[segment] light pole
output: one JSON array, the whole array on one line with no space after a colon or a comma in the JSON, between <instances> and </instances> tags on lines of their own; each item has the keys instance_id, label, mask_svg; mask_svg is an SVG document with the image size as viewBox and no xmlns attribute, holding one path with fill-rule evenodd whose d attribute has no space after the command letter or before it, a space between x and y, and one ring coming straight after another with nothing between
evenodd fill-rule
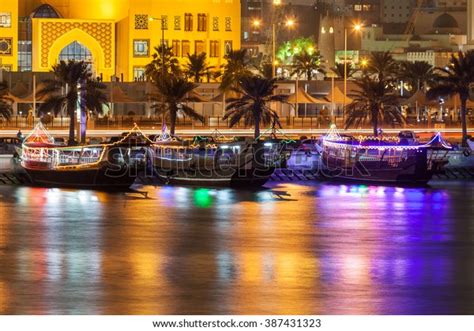
<instances>
[{"instance_id":1,"label":"light pole","mask_svg":"<svg viewBox=\"0 0 474 331\"><path fill-rule=\"evenodd\" d=\"M272 26L272 78L276 77L276 29L275 16L275 12L273 13ZM281 0L273 0L273 5L276 7L281 5Z\"/></svg>"},{"instance_id":2,"label":"light pole","mask_svg":"<svg viewBox=\"0 0 474 331\"><path fill-rule=\"evenodd\" d=\"M152 17L150 17L149 20L152 21L158 20L161 21L161 30L162 34L161 45L161 78L164 82L165 70L164 58L165 56L165 48L164 50L165 44L165 38L164 40L165 34L165 17L158 18ZM163 112L162 117L162 128L164 127L165 123L165 115Z\"/></svg>"},{"instance_id":3,"label":"light pole","mask_svg":"<svg viewBox=\"0 0 474 331\"><path fill-rule=\"evenodd\" d=\"M165 54L165 48L164 50L165 44L165 17L160 18L150 17L149 20L152 21L158 21L158 19L161 23L161 30L162 34L161 39L161 53L162 51L161 58L162 56L161 63L162 78L164 76L165 72L164 58Z\"/></svg>"},{"instance_id":4,"label":"light pole","mask_svg":"<svg viewBox=\"0 0 474 331\"><path fill-rule=\"evenodd\" d=\"M276 25L274 21L272 24L272 78L276 77L276 42L275 38L276 30Z\"/></svg>"},{"instance_id":5,"label":"light pole","mask_svg":"<svg viewBox=\"0 0 474 331\"><path fill-rule=\"evenodd\" d=\"M334 92L335 86L334 79L338 77L336 73L335 72L331 70L325 76L331 78L331 119L333 122L334 125L335 123L334 117L335 109L335 105Z\"/></svg>"},{"instance_id":6,"label":"light pole","mask_svg":"<svg viewBox=\"0 0 474 331\"><path fill-rule=\"evenodd\" d=\"M347 44L348 32L347 28L344 28L344 82L343 111L343 121L345 118L346 99L347 93ZM353 31L357 32L361 31L362 27L363 26L359 23L358 23L353 26Z\"/></svg>"},{"instance_id":7,"label":"light pole","mask_svg":"<svg viewBox=\"0 0 474 331\"><path fill-rule=\"evenodd\" d=\"M272 78L276 77L276 66L277 62L276 57L276 24L274 21L272 24L272 74ZM289 18L285 21L285 25L288 29L292 29L295 25L296 23L293 18ZM262 22L258 19L254 19L251 24L255 28L259 28L262 24ZM276 6L282 2L276 3L274 2Z\"/></svg>"}]
</instances>

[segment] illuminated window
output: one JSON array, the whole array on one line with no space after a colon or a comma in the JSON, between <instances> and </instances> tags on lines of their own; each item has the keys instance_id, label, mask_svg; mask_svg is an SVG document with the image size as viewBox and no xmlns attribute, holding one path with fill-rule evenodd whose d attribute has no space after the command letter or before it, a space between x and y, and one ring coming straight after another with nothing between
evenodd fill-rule
<instances>
[{"instance_id":1,"label":"illuminated window","mask_svg":"<svg viewBox=\"0 0 474 331\"><path fill-rule=\"evenodd\" d=\"M196 41L195 42L195 53L198 54L204 53L206 51L205 47L205 43L202 41L198 40Z\"/></svg>"},{"instance_id":2,"label":"illuminated window","mask_svg":"<svg viewBox=\"0 0 474 331\"><path fill-rule=\"evenodd\" d=\"M144 81L145 79L145 67L133 67L133 77L134 81Z\"/></svg>"},{"instance_id":3,"label":"illuminated window","mask_svg":"<svg viewBox=\"0 0 474 331\"><path fill-rule=\"evenodd\" d=\"M62 17L59 14L51 5L47 4L43 4L38 7L32 12L31 17L36 18L58 18Z\"/></svg>"},{"instance_id":4,"label":"illuminated window","mask_svg":"<svg viewBox=\"0 0 474 331\"><path fill-rule=\"evenodd\" d=\"M80 43L76 41L74 41L63 49L60 53L59 58L60 61L84 61L91 64L93 60L92 55L89 49Z\"/></svg>"},{"instance_id":5,"label":"illuminated window","mask_svg":"<svg viewBox=\"0 0 474 331\"><path fill-rule=\"evenodd\" d=\"M181 30L181 16L175 16L174 19L174 30Z\"/></svg>"},{"instance_id":6,"label":"illuminated window","mask_svg":"<svg viewBox=\"0 0 474 331\"><path fill-rule=\"evenodd\" d=\"M187 31L192 31L193 29L193 18L192 14L188 13L186 13L185 16L184 30Z\"/></svg>"},{"instance_id":7,"label":"illuminated window","mask_svg":"<svg viewBox=\"0 0 474 331\"><path fill-rule=\"evenodd\" d=\"M219 17L213 17L213 21L212 23L213 27L213 31L219 31Z\"/></svg>"},{"instance_id":8,"label":"illuminated window","mask_svg":"<svg viewBox=\"0 0 474 331\"><path fill-rule=\"evenodd\" d=\"M149 56L149 40L135 40L133 41L134 57L145 57Z\"/></svg>"},{"instance_id":9,"label":"illuminated window","mask_svg":"<svg viewBox=\"0 0 474 331\"><path fill-rule=\"evenodd\" d=\"M232 30L231 17L225 17L225 29L226 31L230 31Z\"/></svg>"},{"instance_id":10,"label":"illuminated window","mask_svg":"<svg viewBox=\"0 0 474 331\"><path fill-rule=\"evenodd\" d=\"M162 15L161 18L161 28L164 30L168 30L168 16L164 15Z\"/></svg>"},{"instance_id":11,"label":"illuminated window","mask_svg":"<svg viewBox=\"0 0 474 331\"><path fill-rule=\"evenodd\" d=\"M224 50L226 55L228 54L233 50L232 41L228 41L230 40L224 42Z\"/></svg>"},{"instance_id":12,"label":"illuminated window","mask_svg":"<svg viewBox=\"0 0 474 331\"><path fill-rule=\"evenodd\" d=\"M191 54L190 47L190 42L187 40L183 40L181 43L181 48L182 52L181 53L183 57L188 56L186 55Z\"/></svg>"},{"instance_id":13,"label":"illuminated window","mask_svg":"<svg viewBox=\"0 0 474 331\"><path fill-rule=\"evenodd\" d=\"M198 14L198 24L197 31L198 31L202 32L207 31L207 15L205 14Z\"/></svg>"},{"instance_id":14,"label":"illuminated window","mask_svg":"<svg viewBox=\"0 0 474 331\"><path fill-rule=\"evenodd\" d=\"M362 11L362 5L360 4L355 4L354 7L354 11Z\"/></svg>"},{"instance_id":15,"label":"illuminated window","mask_svg":"<svg viewBox=\"0 0 474 331\"><path fill-rule=\"evenodd\" d=\"M0 28L10 28L11 26L11 13L7 12L0 12Z\"/></svg>"},{"instance_id":16,"label":"illuminated window","mask_svg":"<svg viewBox=\"0 0 474 331\"><path fill-rule=\"evenodd\" d=\"M213 58L219 57L219 50L220 44L219 46L219 41L213 40L212 40L210 42L210 57Z\"/></svg>"},{"instance_id":17,"label":"illuminated window","mask_svg":"<svg viewBox=\"0 0 474 331\"><path fill-rule=\"evenodd\" d=\"M178 40L173 40L172 43L172 50L173 54L175 57L179 57L180 55L180 41Z\"/></svg>"}]
</instances>

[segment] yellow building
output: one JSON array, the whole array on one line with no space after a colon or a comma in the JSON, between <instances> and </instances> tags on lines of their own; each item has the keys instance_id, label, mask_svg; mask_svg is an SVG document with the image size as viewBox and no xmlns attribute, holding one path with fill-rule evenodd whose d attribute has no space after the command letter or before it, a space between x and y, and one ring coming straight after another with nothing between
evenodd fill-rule
<instances>
[{"instance_id":1,"label":"yellow building","mask_svg":"<svg viewBox=\"0 0 474 331\"><path fill-rule=\"evenodd\" d=\"M17 54L18 36L18 1L8 1L0 0L0 68L9 71L16 71L18 62Z\"/></svg>"},{"instance_id":2,"label":"yellow building","mask_svg":"<svg viewBox=\"0 0 474 331\"><path fill-rule=\"evenodd\" d=\"M154 47L160 45L163 35L166 44L172 46L176 56L185 64L187 54L206 52L211 66L222 66L224 55L231 49L240 49L240 0L46 0L9 0L0 2L0 57L2 65L10 70L42 72L48 70L61 59L72 59L89 61L96 75L101 76L104 81L109 81L114 75L126 81L142 79L145 65L150 62Z\"/></svg>"}]
</instances>

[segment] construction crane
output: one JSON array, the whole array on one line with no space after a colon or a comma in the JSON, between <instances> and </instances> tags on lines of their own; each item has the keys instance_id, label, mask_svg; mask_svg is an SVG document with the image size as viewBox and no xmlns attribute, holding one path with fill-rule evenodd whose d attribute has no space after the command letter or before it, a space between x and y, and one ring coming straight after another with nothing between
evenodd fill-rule
<instances>
[{"instance_id":1,"label":"construction crane","mask_svg":"<svg viewBox=\"0 0 474 331\"><path fill-rule=\"evenodd\" d=\"M415 28L415 26L416 22L422 6L424 5L425 1L426 0L416 0L416 5L411 15L404 32L404 34L408 40L413 33Z\"/></svg>"}]
</instances>

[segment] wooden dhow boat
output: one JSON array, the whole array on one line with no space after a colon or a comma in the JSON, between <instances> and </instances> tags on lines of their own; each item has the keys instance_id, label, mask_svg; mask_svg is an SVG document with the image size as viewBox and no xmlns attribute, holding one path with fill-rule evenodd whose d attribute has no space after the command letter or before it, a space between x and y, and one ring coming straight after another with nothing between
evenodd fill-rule
<instances>
[{"instance_id":1,"label":"wooden dhow boat","mask_svg":"<svg viewBox=\"0 0 474 331\"><path fill-rule=\"evenodd\" d=\"M417 185L426 185L435 173L442 171L444 166L448 163L448 151L453 148L441 138L441 133L436 134L428 143L420 143L416 141L410 141L403 136L397 137L361 137L357 138L345 135L339 135L334 126L329 133L322 138L320 143L322 166L321 173L327 179L342 181L354 181L368 183Z\"/></svg>"},{"instance_id":2,"label":"wooden dhow boat","mask_svg":"<svg viewBox=\"0 0 474 331\"><path fill-rule=\"evenodd\" d=\"M126 190L133 184L137 176L137 165L136 150L144 150L146 144L137 141L137 129L135 128L118 141L111 144L85 145L75 146L56 146L53 139L40 122L30 135L26 137L18 154L17 170L26 173L27 177L32 185L50 187L63 187L108 190Z\"/></svg>"},{"instance_id":3,"label":"wooden dhow boat","mask_svg":"<svg viewBox=\"0 0 474 331\"><path fill-rule=\"evenodd\" d=\"M222 137L217 140L205 139L190 141L180 141L173 137L161 135L151 147L153 151L156 175L163 182L167 184L202 186L222 186L252 188L259 187L265 184L273 173L275 168L275 164L268 159L269 148L264 142L256 141L250 138L238 141Z\"/></svg>"}]
</instances>

